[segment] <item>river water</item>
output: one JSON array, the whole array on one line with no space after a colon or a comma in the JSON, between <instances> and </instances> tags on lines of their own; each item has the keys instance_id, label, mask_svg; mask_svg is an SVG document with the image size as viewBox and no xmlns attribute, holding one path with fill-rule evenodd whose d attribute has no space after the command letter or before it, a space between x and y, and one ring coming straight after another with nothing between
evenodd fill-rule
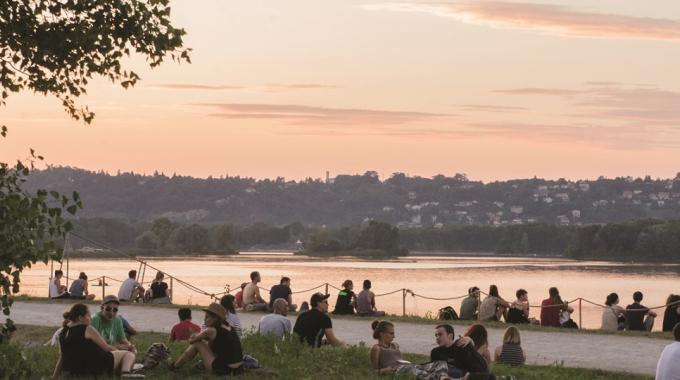
<instances>
[{"instance_id":1,"label":"river water","mask_svg":"<svg viewBox=\"0 0 680 380\"><path fill-rule=\"evenodd\" d=\"M668 295L680 293L680 264L644 264L577 261L562 259L460 256L452 257L413 256L387 261L366 261L349 258L322 259L271 253L249 253L231 257L148 258L149 264L208 293L223 293L227 284L233 289L248 280L250 271L257 270L262 274L262 287L268 288L278 282L281 276L291 277L293 292L310 289L327 282L338 287L347 279L353 280L356 292L364 279L371 279L374 293L380 294L406 288L421 296L436 298L447 298L465 295L469 287L475 285L487 292L490 284L498 285L502 298L511 301L518 287L527 289L531 305L539 305L542 299L547 298L549 286L557 286L563 299L570 300L581 297L602 304L609 293L618 292L623 307L632 302L632 294L638 289L645 294L642 304L650 307L663 305ZM86 272L91 280L104 275L111 277L105 290L106 294L117 294L119 283L112 279L123 280L130 269L139 269L139 264L129 259L79 259L70 259L68 276L76 279L80 271ZM401 315L404 304L407 314L424 316L450 304L458 311L461 300L434 300L408 295L403 302L402 291L376 298L378 309ZM25 271L21 278L22 282L21 293L36 296L46 296L50 266L39 264ZM173 280L174 303L206 305L211 297L194 292ZM601 308L583 302L581 311L583 327L599 328L602 313ZM325 285L317 289L293 295L296 304L306 301L314 291L325 291ZM90 291L101 298L102 288L95 283L90 284ZM148 268L143 281L151 281L156 271ZM574 302L575 312L572 317L578 324L579 312L578 302ZM333 296L329 299L332 309L337 291L331 287L329 291ZM533 316L538 317L540 309L531 310ZM654 329L659 330L662 322L660 317ZM264 298L268 300L268 292L262 291ZM656 312L662 316L663 308ZM66 272L66 263L61 269Z\"/></svg>"}]
</instances>

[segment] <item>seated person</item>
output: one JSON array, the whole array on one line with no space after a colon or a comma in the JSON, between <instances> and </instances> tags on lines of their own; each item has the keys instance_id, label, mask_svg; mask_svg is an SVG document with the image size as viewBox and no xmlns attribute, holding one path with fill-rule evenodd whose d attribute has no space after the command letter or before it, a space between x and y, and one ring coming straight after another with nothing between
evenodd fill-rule
<instances>
[{"instance_id":1,"label":"seated person","mask_svg":"<svg viewBox=\"0 0 680 380\"><path fill-rule=\"evenodd\" d=\"M197 355L201 356L202 363L205 370L210 371L218 375L236 375L244 373L243 364L243 355L241 343L236 333L226 321L226 311L219 303L213 303L207 308L203 309L205 312L204 322L207 327L203 331L189 339L190 346L184 352L175 362L170 365L170 369L173 371L180 367L185 363L193 358Z\"/></svg>"},{"instance_id":2,"label":"seated person","mask_svg":"<svg viewBox=\"0 0 680 380\"><path fill-rule=\"evenodd\" d=\"M127 350L136 353L136 349L127 339L122 320L117 315L120 305L118 298L114 295L106 295L103 300L99 312L94 315L91 320L92 327L99 332L106 342L120 350Z\"/></svg>"},{"instance_id":3,"label":"seated person","mask_svg":"<svg viewBox=\"0 0 680 380\"><path fill-rule=\"evenodd\" d=\"M627 330L640 331L651 331L654 325L654 322L657 315L655 312L640 304L643 298L643 294L639 291L636 291L633 296L634 302L626 307L626 326Z\"/></svg>"},{"instance_id":4,"label":"seated person","mask_svg":"<svg viewBox=\"0 0 680 380\"><path fill-rule=\"evenodd\" d=\"M488 333L486 329L483 325L479 324L472 324L469 328L464 335L464 337L469 337L473 342L475 348L479 354L483 357L487 364L487 365L491 365L491 356L488 343Z\"/></svg>"},{"instance_id":5,"label":"seated person","mask_svg":"<svg viewBox=\"0 0 680 380\"><path fill-rule=\"evenodd\" d=\"M98 332L90 324L90 314L86 305L80 304L74 304L68 312L64 313L64 322L59 336L60 354L54 370L53 377L56 378L60 376L62 370L75 377L83 376L94 377L110 375L115 371L119 371L125 374L131 371L136 357L131 351L119 350L106 342Z\"/></svg>"},{"instance_id":6,"label":"seated person","mask_svg":"<svg viewBox=\"0 0 680 380\"><path fill-rule=\"evenodd\" d=\"M265 300L261 297L260 292L259 286L257 284L262 281L259 272L255 271L250 274L251 283L247 284L243 291L243 306L244 310L249 311L266 311L268 306Z\"/></svg>"},{"instance_id":7,"label":"seated person","mask_svg":"<svg viewBox=\"0 0 680 380\"><path fill-rule=\"evenodd\" d=\"M279 298L274 301L272 313L264 316L259 320L258 330L259 334L264 335L272 334L279 338L281 338L291 333L292 327L291 321L287 317L287 313L289 309L287 301L283 298Z\"/></svg>"},{"instance_id":8,"label":"seated person","mask_svg":"<svg viewBox=\"0 0 680 380\"><path fill-rule=\"evenodd\" d=\"M461 320L476 320L478 315L480 302L480 292L478 287L474 286L468 289L468 296L462 301L459 316Z\"/></svg>"},{"instance_id":9,"label":"seated person","mask_svg":"<svg viewBox=\"0 0 680 380\"><path fill-rule=\"evenodd\" d=\"M69 290L70 298L77 299L82 299L93 300L96 296L93 294L89 294L88 287L88 276L84 272L80 272L78 279L73 281Z\"/></svg>"},{"instance_id":10,"label":"seated person","mask_svg":"<svg viewBox=\"0 0 680 380\"><path fill-rule=\"evenodd\" d=\"M549 298L542 301L541 306L540 322L541 326L552 327L560 327L560 313L563 308L563 304L560 297L558 289L555 287L551 287L549 290Z\"/></svg>"},{"instance_id":11,"label":"seated person","mask_svg":"<svg viewBox=\"0 0 680 380\"><path fill-rule=\"evenodd\" d=\"M350 280L345 280L342 285L343 288L338 294L333 314L342 315L351 315L355 313L356 303L356 296L353 290L353 282Z\"/></svg>"},{"instance_id":12,"label":"seated person","mask_svg":"<svg viewBox=\"0 0 680 380\"><path fill-rule=\"evenodd\" d=\"M324 344L323 338L326 337L327 343L336 346L345 346L344 343L335 337L330 317L327 315L328 307L328 300L329 295L325 295L321 293L314 293L311 297L310 301L311 309L300 314L296 320L293 330L298 336L301 342L307 343L311 347L317 348Z\"/></svg>"},{"instance_id":13,"label":"seated person","mask_svg":"<svg viewBox=\"0 0 680 380\"><path fill-rule=\"evenodd\" d=\"M524 364L526 360L526 355L521 346L521 342L519 330L514 326L510 326L505 331L502 345L497 347L495 351L495 361L498 363L511 366L519 366Z\"/></svg>"},{"instance_id":14,"label":"seated person","mask_svg":"<svg viewBox=\"0 0 680 380\"><path fill-rule=\"evenodd\" d=\"M132 270L128 272L128 278L122 283L118 293L118 297L121 302L130 301L134 302L139 300L143 298L144 293L144 289L138 281L136 280L137 272L136 270Z\"/></svg>"},{"instance_id":15,"label":"seated person","mask_svg":"<svg viewBox=\"0 0 680 380\"><path fill-rule=\"evenodd\" d=\"M471 338L465 336L455 341L454 327L448 324L444 324L435 327L435 336L437 347L431 350L430 357L430 361L446 361L448 364L448 375L452 377L461 377L467 373L476 374L489 374L488 365L486 361L477 351Z\"/></svg>"},{"instance_id":16,"label":"seated person","mask_svg":"<svg viewBox=\"0 0 680 380\"><path fill-rule=\"evenodd\" d=\"M404 361L398 344L394 342L395 333L393 323L386 321L376 321L372 322L371 326L373 330L373 337L378 342L370 349L370 359L372 367L380 374L409 374L415 376L420 379L438 379L447 376L448 369L448 365L446 361L435 361L427 364L417 365Z\"/></svg>"},{"instance_id":17,"label":"seated person","mask_svg":"<svg viewBox=\"0 0 680 380\"><path fill-rule=\"evenodd\" d=\"M676 380L680 379L680 323L675 325L673 330L674 342L666 346L663 350L659 358L656 371L656 380Z\"/></svg>"},{"instance_id":18,"label":"seated person","mask_svg":"<svg viewBox=\"0 0 680 380\"><path fill-rule=\"evenodd\" d=\"M248 284L249 283L245 282L241 284L240 289L235 295L235 307L239 309L243 308L243 292L245 288Z\"/></svg>"},{"instance_id":19,"label":"seated person","mask_svg":"<svg viewBox=\"0 0 680 380\"><path fill-rule=\"evenodd\" d=\"M557 302L563 305L562 309L561 309L559 317L560 327L565 328L578 328L578 324L571 318L571 314L575 311L566 301L562 301L561 297L557 295Z\"/></svg>"},{"instance_id":20,"label":"seated person","mask_svg":"<svg viewBox=\"0 0 680 380\"><path fill-rule=\"evenodd\" d=\"M298 306L292 303L292 292L290 286L291 280L287 277L281 277L280 284L272 286L270 290L270 301L268 307L269 310L273 310L273 304L276 299L282 298L286 300L291 312L295 312Z\"/></svg>"},{"instance_id":21,"label":"seated person","mask_svg":"<svg viewBox=\"0 0 680 380\"><path fill-rule=\"evenodd\" d=\"M625 310L619 304L619 298L616 293L612 293L607 296L605 303L605 307L603 309L601 329L608 331L622 331L625 327Z\"/></svg>"},{"instance_id":22,"label":"seated person","mask_svg":"<svg viewBox=\"0 0 680 380\"><path fill-rule=\"evenodd\" d=\"M360 316L376 316L378 317L386 315L384 311L378 311L375 304L375 297L374 293L370 290L372 285L370 280L364 280L363 285L363 289L357 296L357 314Z\"/></svg>"},{"instance_id":23,"label":"seated person","mask_svg":"<svg viewBox=\"0 0 680 380\"><path fill-rule=\"evenodd\" d=\"M170 304L171 302L170 298L171 294L170 289L168 289L168 285L164 281L164 272L158 271L156 276L154 280L150 286L150 302L154 304Z\"/></svg>"},{"instance_id":24,"label":"seated person","mask_svg":"<svg viewBox=\"0 0 680 380\"><path fill-rule=\"evenodd\" d=\"M227 321L231 327L235 330L239 338L242 338L242 331L240 319L236 313L235 302L235 297L230 294L225 294L220 300L220 305L226 309L227 313Z\"/></svg>"},{"instance_id":25,"label":"seated person","mask_svg":"<svg viewBox=\"0 0 680 380\"><path fill-rule=\"evenodd\" d=\"M187 308L180 308L178 311L178 315L180 322L172 327L170 335L170 341L181 341L188 340L192 335L200 332L201 328L196 324L192 322L191 309Z\"/></svg>"},{"instance_id":26,"label":"seated person","mask_svg":"<svg viewBox=\"0 0 680 380\"><path fill-rule=\"evenodd\" d=\"M506 321L509 323L518 324L525 324L529 323L529 313L530 311L528 297L528 292L523 289L519 289L516 293L517 299L511 304L508 312Z\"/></svg>"},{"instance_id":27,"label":"seated person","mask_svg":"<svg viewBox=\"0 0 680 380\"><path fill-rule=\"evenodd\" d=\"M61 299L70 298L70 294L67 291L67 287L61 284L61 280L63 276L63 270L56 270L52 279L50 279L49 292L49 297L53 299Z\"/></svg>"},{"instance_id":28,"label":"seated person","mask_svg":"<svg viewBox=\"0 0 680 380\"><path fill-rule=\"evenodd\" d=\"M510 304L501 297L500 297L498 289L496 285L490 285L489 294L481 303L479 311L479 321L501 321L501 317L506 317L506 312Z\"/></svg>"}]
</instances>

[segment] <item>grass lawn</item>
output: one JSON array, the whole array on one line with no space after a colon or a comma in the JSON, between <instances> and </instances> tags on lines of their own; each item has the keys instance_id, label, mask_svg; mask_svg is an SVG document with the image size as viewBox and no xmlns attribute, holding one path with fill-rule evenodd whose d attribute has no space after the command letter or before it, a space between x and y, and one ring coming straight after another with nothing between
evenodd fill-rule
<instances>
[{"instance_id":1,"label":"grass lawn","mask_svg":"<svg viewBox=\"0 0 680 380\"><path fill-rule=\"evenodd\" d=\"M256 357L262 366L269 370L268 377L262 373L250 373L241 378L248 379L272 378L281 379L358 379L391 378L387 376L379 376L369 367L368 347L360 345L345 349L327 347L320 349L311 349L290 338L284 341L249 333L243 341L244 352ZM48 327L19 325L13 343L21 345L30 373L25 372L16 378L33 378L50 377L58 356L58 348L41 345L51 337L55 329ZM567 368L559 366L528 366L516 368L494 365L493 372L498 375L514 375L521 380L558 380L589 379L610 380L650 380L654 377L594 370ZM188 379L219 378L195 369L188 364L177 372L169 372L163 364L145 373L148 379ZM133 340L139 350L138 361L141 361L144 352L152 342L167 342L167 334L157 333L142 333ZM18 362L3 356L7 346L0 346L0 378L4 368L16 368ZM186 342L169 344L172 358L177 358L187 346ZM415 362L426 362L428 358L421 355L405 354L405 359Z\"/></svg>"}]
</instances>

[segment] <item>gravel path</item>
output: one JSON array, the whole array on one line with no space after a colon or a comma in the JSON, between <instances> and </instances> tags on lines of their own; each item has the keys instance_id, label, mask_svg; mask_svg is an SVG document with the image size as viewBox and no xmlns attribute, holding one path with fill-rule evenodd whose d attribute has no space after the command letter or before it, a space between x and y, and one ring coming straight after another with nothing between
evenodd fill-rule
<instances>
[{"instance_id":1,"label":"gravel path","mask_svg":"<svg viewBox=\"0 0 680 380\"><path fill-rule=\"evenodd\" d=\"M528 364L546 364L561 363L568 367L596 368L615 371L623 371L650 375L654 375L658 358L662 350L670 341L652 338L594 334L556 333L533 331L522 331L522 345L527 353ZM150 306L122 306L120 312L137 329L143 331L169 332L170 328L178 321L176 309ZM69 304L29 302L15 302L12 308L12 319L22 324L49 326L59 326L62 320L60 315L69 308ZM396 339L404 352L428 354L434 346L434 324L419 324L399 322L396 325ZM337 337L349 344L356 344L362 341L372 343L370 325L371 319L355 319L338 318L333 320L334 328ZM255 328L262 314L239 313L243 329ZM489 328L489 340L492 351L502 341L503 329ZM193 319L201 322L203 318L202 312L194 312ZM463 333L465 326L454 326L457 334ZM96 305L90 305L90 311L96 311Z\"/></svg>"}]
</instances>

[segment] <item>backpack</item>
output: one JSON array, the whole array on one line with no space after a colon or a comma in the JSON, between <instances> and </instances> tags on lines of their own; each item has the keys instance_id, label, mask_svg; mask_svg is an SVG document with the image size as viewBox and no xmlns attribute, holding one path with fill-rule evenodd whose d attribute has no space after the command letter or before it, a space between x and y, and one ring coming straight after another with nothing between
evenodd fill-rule
<instances>
[{"instance_id":1,"label":"backpack","mask_svg":"<svg viewBox=\"0 0 680 380\"><path fill-rule=\"evenodd\" d=\"M454 308L450 306L446 306L446 307L440 309L438 313L438 319L441 320L458 320L460 319Z\"/></svg>"},{"instance_id":2,"label":"backpack","mask_svg":"<svg viewBox=\"0 0 680 380\"><path fill-rule=\"evenodd\" d=\"M155 367L162 361L166 361L169 355L169 350L167 346L163 343L153 343L147 350L142 361L144 369L151 369Z\"/></svg>"}]
</instances>

